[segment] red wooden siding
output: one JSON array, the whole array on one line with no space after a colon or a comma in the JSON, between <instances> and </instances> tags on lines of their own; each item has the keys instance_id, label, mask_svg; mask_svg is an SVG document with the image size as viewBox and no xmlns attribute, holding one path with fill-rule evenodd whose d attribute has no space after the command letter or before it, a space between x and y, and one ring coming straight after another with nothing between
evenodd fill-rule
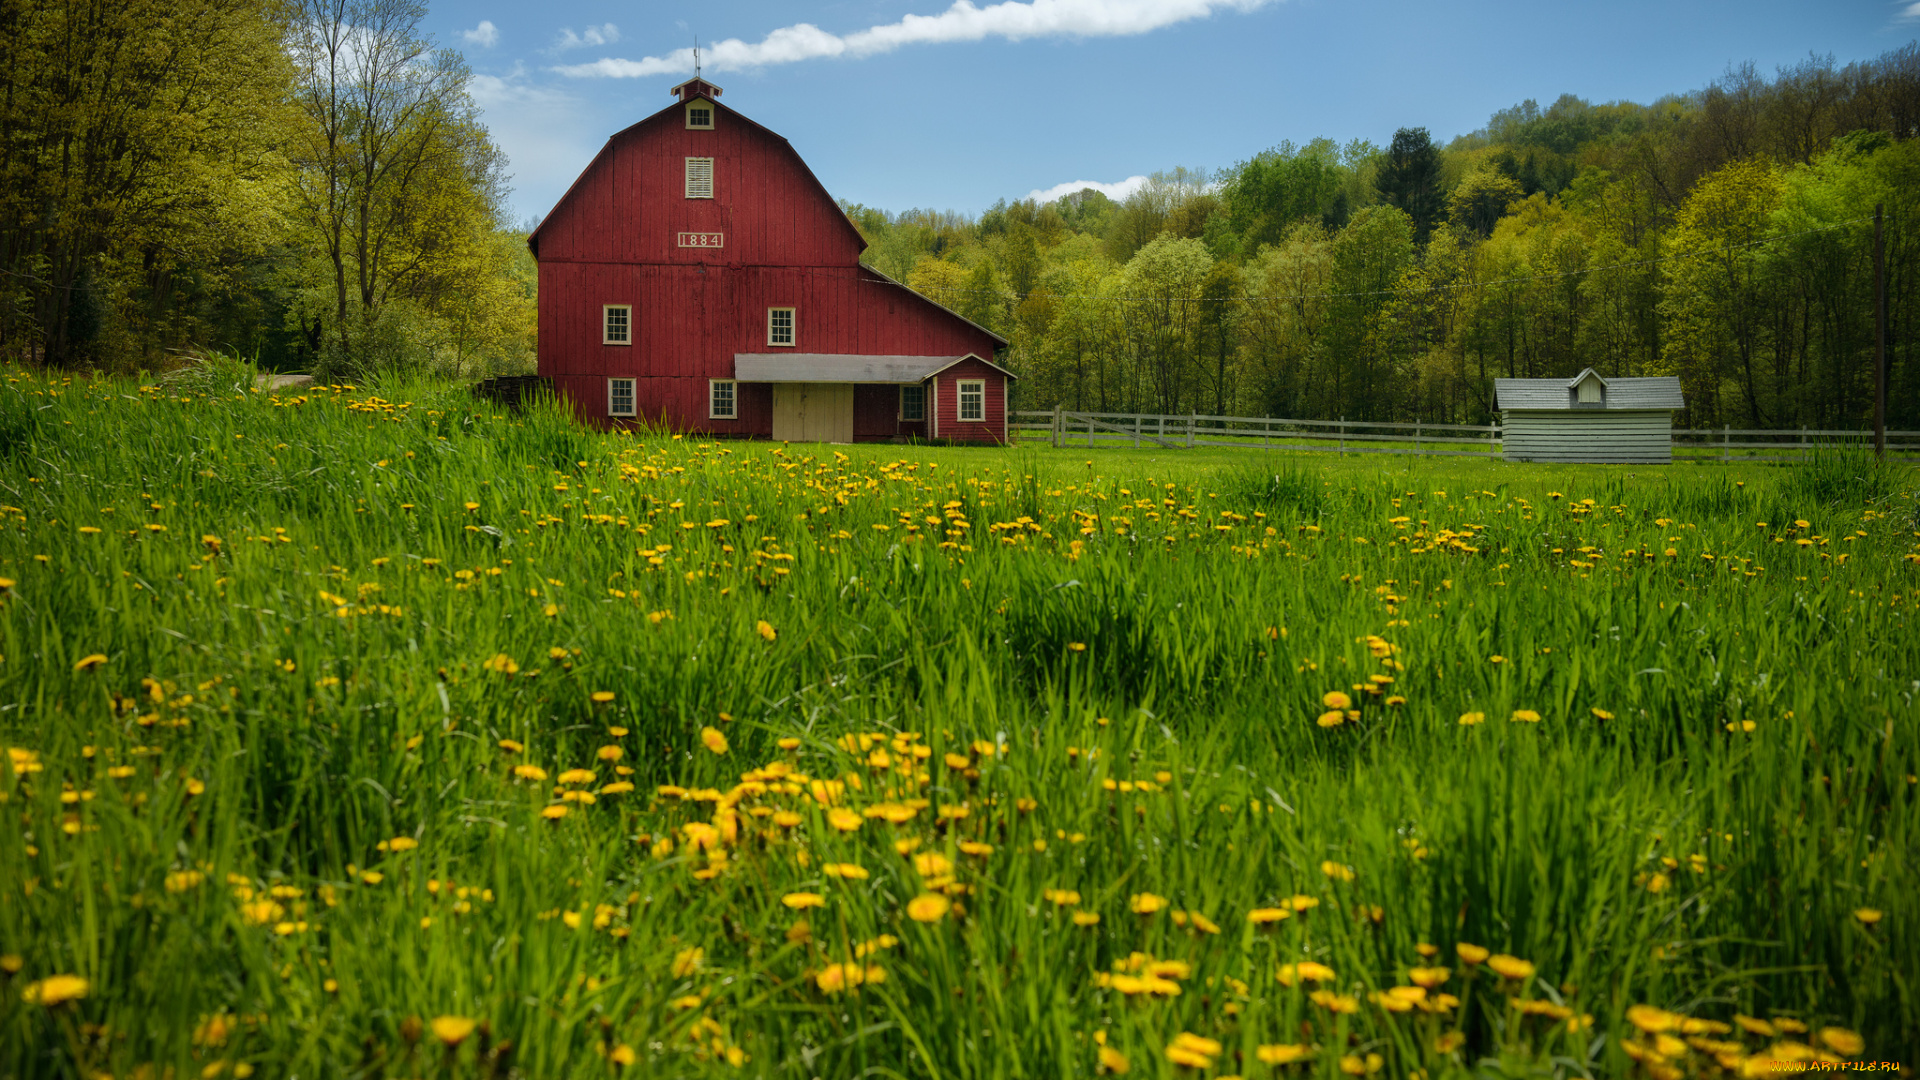
<instances>
[{"instance_id":1,"label":"red wooden siding","mask_svg":"<svg viewBox=\"0 0 1920 1080\"><path fill-rule=\"evenodd\" d=\"M990 357L1003 341L950 312L859 267L859 235L786 142L717 103L715 130L687 130L679 103L615 135L530 238L539 264L538 369L572 400L582 418L606 418L606 378L636 377L636 406L642 418L680 430L765 437L771 435L771 386L740 383L737 420L709 420L707 380L733 377L733 354L780 352L765 341L768 307L795 308L795 353ZM925 423L899 423L895 386L856 389L855 438L880 439L925 432ZM952 436L943 422L942 437L1003 439L1004 375L976 364L988 382L988 422ZM714 158L714 199L685 199L684 159L691 156ZM605 304L631 304L631 345L602 345L602 309ZM724 247L679 248L678 233L724 232Z\"/></svg>"},{"instance_id":2,"label":"red wooden siding","mask_svg":"<svg viewBox=\"0 0 1920 1080\"><path fill-rule=\"evenodd\" d=\"M934 437L952 441L985 442L1002 443L1006 438L1006 380L1002 373L980 360L969 358L938 374L933 380ZM985 384L984 418L980 421L961 422L958 417L959 381L981 379Z\"/></svg>"}]
</instances>

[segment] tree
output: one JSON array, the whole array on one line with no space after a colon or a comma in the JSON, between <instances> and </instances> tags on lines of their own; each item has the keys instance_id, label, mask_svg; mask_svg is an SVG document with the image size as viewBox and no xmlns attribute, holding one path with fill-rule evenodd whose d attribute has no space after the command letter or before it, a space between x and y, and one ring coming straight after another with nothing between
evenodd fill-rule
<instances>
[{"instance_id":1,"label":"tree","mask_svg":"<svg viewBox=\"0 0 1920 1080\"><path fill-rule=\"evenodd\" d=\"M289 70L270 11L251 0L82 0L60 3L0 1L0 345L60 365L133 363L188 344L204 330L201 307L233 285L238 269L261 254L278 228L284 169L271 150Z\"/></svg>"},{"instance_id":2,"label":"tree","mask_svg":"<svg viewBox=\"0 0 1920 1080\"><path fill-rule=\"evenodd\" d=\"M1439 221L1445 207L1440 153L1425 128L1404 128L1397 130L1390 146L1376 173L1375 186L1382 200L1404 212L1412 221L1414 243L1424 245L1433 225Z\"/></svg>"},{"instance_id":3,"label":"tree","mask_svg":"<svg viewBox=\"0 0 1920 1080\"><path fill-rule=\"evenodd\" d=\"M1472 173L1455 188L1448 199L1449 217L1455 225L1484 237L1491 235L1495 225L1507 212L1510 205L1525 197L1520 183L1495 168L1484 167Z\"/></svg>"},{"instance_id":4,"label":"tree","mask_svg":"<svg viewBox=\"0 0 1920 1080\"><path fill-rule=\"evenodd\" d=\"M422 282L455 261L461 248L480 239L479 224L494 219L503 189L503 161L487 137L465 88L471 73L453 50L435 50L418 27L427 10L418 0L295 0L293 48L298 78L295 97L307 123L295 150L301 218L321 250L328 276L327 307L310 315L327 323L325 362L350 369L376 362L380 342L393 343L395 328L380 325L392 299L422 300Z\"/></svg>"}]
</instances>

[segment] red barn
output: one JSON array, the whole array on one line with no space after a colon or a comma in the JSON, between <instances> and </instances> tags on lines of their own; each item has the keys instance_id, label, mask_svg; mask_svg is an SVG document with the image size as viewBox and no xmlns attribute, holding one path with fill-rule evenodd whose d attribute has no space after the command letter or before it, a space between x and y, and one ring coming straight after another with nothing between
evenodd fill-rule
<instances>
[{"instance_id":1,"label":"red barn","mask_svg":"<svg viewBox=\"0 0 1920 1080\"><path fill-rule=\"evenodd\" d=\"M1008 372L993 361L1006 340L859 262L864 239L786 140L717 102L722 89L696 78L672 89L676 104L614 135L528 239L538 266L538 369L584 418L604 423L651 421L682 431L803 441L884 441L914 437L999 443L1006 438Z\"/></svg>"}]
</instances>

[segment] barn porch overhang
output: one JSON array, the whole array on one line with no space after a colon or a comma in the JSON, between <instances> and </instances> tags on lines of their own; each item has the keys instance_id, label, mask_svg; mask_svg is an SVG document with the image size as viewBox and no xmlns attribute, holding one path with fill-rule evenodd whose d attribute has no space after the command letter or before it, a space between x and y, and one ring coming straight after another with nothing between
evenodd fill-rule
<instances>
[{"instance_id":1,"label":"barn porch overhang","mask_svg":"<svg viewBox=\"0 0 1920 1080\"><path fill-rule=\"evenodd\" d=\"M997 364L973 354L954 356L920 356L796 353L736 353L734 357L734 378L739 382L792 383L918 384L968 359L979 361L1010 379L1016 377Z\"/></svg>"}]
</instances>

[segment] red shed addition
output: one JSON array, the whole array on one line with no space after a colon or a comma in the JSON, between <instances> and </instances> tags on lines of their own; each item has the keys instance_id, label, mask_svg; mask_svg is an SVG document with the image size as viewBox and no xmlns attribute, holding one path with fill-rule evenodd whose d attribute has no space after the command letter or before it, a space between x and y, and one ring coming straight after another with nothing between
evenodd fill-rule
<instances>
[{"instance_id":1,"label":"red shed addition","mask_svg":"<svg viewBox=\"0 0 1920 1080\"><path fill-rule=\"evenodd\" d=\"M1009 372L993 361L1008 341L859 261L866 242L787 141L719 103L721 88L698 78L672 88L675 104L614 135L528 239L538 266L538 371L588 420L605 423L656 422L680 431L798 441L887 441L915 437L1000 443L1006 438Z\"/></svg>"}]
</instances>

